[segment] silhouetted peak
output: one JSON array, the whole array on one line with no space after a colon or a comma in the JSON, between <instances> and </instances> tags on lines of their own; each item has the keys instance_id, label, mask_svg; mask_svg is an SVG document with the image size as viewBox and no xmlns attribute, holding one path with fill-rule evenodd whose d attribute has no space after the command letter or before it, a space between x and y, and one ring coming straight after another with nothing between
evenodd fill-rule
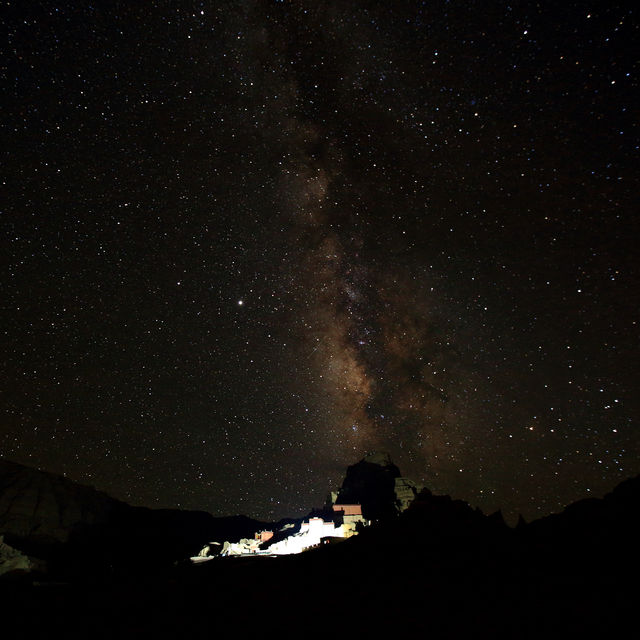
<instances>
[{"instance_id":1,"label":"silhouetted peak","mask_svg":"<svg viewBox=\"0 0 640 640\"><path fill-rule=\"evenodd\" d=\"M640 504L640 475L624 480L613 489L609 494L605 495L605 499L611 500L628 502L634 504Z\"/></svg>"},{"instance_id":2,"label":"silhouetted peak","mask_svg":"<svg viewBox=\"0 0 640 640\"><path fill-rule=\"evenodd\" d=\"M365 518L372 520L382 520L394 516L398 513L396 490L396 479L401 477L400 469L391 460L389 455L385 453L371 453L357 463L348 467L340 490L337 497L336 504L360 504Z\"/></svg>"},{"instance_id":3,"label":"silhouetted peak","mask_svg":"<svg viewBox=\"0 0 640 640\"><path fill-rule=\"evenodd\" d=\"M573 544L579 540L584 544L593 544L597 539L597 544L602 544L607 539L614 549L623 539L634 538L640 533L640 475L622 482L602 498L589 497L570 504L560 513L552 514L534 521L526 525L526 532L530 535L539 535L549 538L563 539Z\"/></svg>"},{"instance_id":4,"label":"silhouetted peak","mask_svg":"<svg viewBox=\"0 0 640 640\"><path fill-rule=\"evenodd\" d=\"M374 464L378 465L382 467L396 467L393 463L389 454L385 452L371 452L366 455L361 462L366 462L370 464Z\"/></svg>"},{"instance_id":5,"label":"silhouetted peak","mask_svg":"<svg viewBox=\"0 0 640 640\"><path fill-rule=\"evenodd\" d=\"M505 527L507 526L503 515L500 509L493 513L488 516L488 520L494 525L500 527ZM482 513L478 508L476 511L480 511Z\"/></svg>"},{"instance_id":6,"label":"silhouetted peak","mask_svg":"<svg viewBox=\"0 0 640 640\"><path fill-rule=\"evenodd\" d=\"M468 503L462 500L453 499L448 495L434 495L427 489L423 489L418 495L406 512L401 517L408 525L419 528L426 533L444 532L465 535L473 533L507 530L508 529L500 510L489 516L484 515L480 509L471 507Z\"/></svg>"}]
</instances>

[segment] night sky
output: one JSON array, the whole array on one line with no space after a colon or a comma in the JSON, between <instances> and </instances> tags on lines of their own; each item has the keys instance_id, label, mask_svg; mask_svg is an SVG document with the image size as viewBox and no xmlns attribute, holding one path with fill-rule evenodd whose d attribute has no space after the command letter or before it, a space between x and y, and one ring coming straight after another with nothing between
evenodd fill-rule
<instances>
[{"instance_id":1,"label":"night sky","mask_svg":"<svg viewBox=\"0 0 640 640\"><path fill-rule=\"evenodd\" d=\"M584 496L600 496L640 470L638 367L638 12L618 2L241 0L233 2L4 2L2 9L2 184L0 456L67 476L137 505L187 508L270 519L304 514L342 480L345 468L373 450L388 451L405 476L488 511L537 518Z\"/></svg>"}]
</instances>

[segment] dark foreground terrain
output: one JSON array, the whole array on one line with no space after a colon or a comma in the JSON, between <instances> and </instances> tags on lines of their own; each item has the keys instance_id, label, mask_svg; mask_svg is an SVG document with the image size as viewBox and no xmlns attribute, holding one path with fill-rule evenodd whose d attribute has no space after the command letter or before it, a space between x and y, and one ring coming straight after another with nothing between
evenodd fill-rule
<instances>
[{"instance_id":1,"label":"dark foreground terrain","mask_svg":"<svg viewBox=\"0 0 640 640\"><path fill-rule=\"evenodd\" d=\"M498 516L487 517L462 502L422 492L409 510L386 524L370 528L357 537L296 556L244 558L221 558L199 565L180 563L154 569L142 550L138 563L130 559L128 566L94 567L90 552L84 559L84 570L57 584L50 575L33 583L33 575L0 580L4 624L20 630L20 638L206 638L274 632L281 636L376 636L383 633L402 638L417 636L436 638L636 638L638 598L638 561L640 477L623 483L603 499L586 500L571 505L562 513L510 530Z\"/></svg>"},{"instance_id":2,"label":"dark foreground terrain","mask_svg":"<svg viewBox=\"0 0 640 640\"><path fill-rule=\"evenodd\" d=\"M421 636L435 638L624 638L637 636L636 612L639 593L640 477L625 481L602 499L587 499L568 506L563 512L513 529L506 526L499 513L488 517L461 501L421 491L407 510L395 516L393 487L399 470L387 460L363 461L349 468L342 489L379 521L349 540L327 544L297 556L217 558L196 566L186 560L210 540L238 540L268 525L242 517L216 518L206 513L134 508L62 477L0 460L0 593L4 630L17 630L19 638L204 638L261 633L360 636L391 634L399 638Z\"/></svg>"}]
</instances>

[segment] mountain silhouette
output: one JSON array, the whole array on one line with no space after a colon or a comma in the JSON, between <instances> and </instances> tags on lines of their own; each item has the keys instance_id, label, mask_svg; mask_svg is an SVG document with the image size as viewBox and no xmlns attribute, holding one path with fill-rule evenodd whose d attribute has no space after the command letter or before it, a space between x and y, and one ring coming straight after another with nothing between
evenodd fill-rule
<instances>
[{"instance_id":1,"label":"mountain silhouette","mask_svg":"<svg viewBox=\"0 0 640 640\"><path fill-rule=\"evenodd\" d=\"M20 550L49 550L53 572L31 581L0 578L0 595L10 618L20 621L24 637L48 637L139 638L207 637L232 631L239 634L345 632L366 636L454 638L583 638L630 637L626 627L634 623L637 600L640 476L625 481L604 497L578 501L558 513L510 529L499 512L488 516L464 502L422 490L407 509L393 517L386 517L347 540L293 556L222 558L196 565L174 561L194 554L203 542L247 536L265 525L243 517L220 519L204 513L134 508L112 500L97 491L13 463L0 465L0 531ZM389 483L378 482L383 475L358 463L342 485L372 496L377 486L388 499ZM70 524L69 535L54 537L63 524ZM377 479L368 484L360 481L366 476ZM88 514L87 520L77 520L77 514Z\"/></svg>"}]
</instances>

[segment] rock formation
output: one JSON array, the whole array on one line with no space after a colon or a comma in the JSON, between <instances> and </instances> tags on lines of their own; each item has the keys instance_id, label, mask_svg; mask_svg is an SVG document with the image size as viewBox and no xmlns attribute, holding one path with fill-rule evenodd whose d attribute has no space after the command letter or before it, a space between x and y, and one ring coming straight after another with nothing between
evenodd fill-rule
<instances>
[{"instance_id":1,"label":"rock formation","mask_svg":"<svg viewBox=\"0 0 640 640\"><path fill-rule=\"evenodd\" d=\"M0 576L11 574L17 574L28 573L35 570L44 570L45 567L43 562L25 555L16 549L4 542L4 536L0 535Z\"/></svg>"},{"instance_id":2,"label":"rock formation","mask_svg":"<svg viewBox=\"0 0 640 640\"><path fill-rule=\"evenodd\" d=\"M341 488L338 492L333 494L333 501L337 504L362 504L362 514L366 519L374 521L382 521L391 518L407 508L411 503L421 488L412 481L402 477L399 469L392 461L389 454L377 452L365 456L362 460L348 468Z\"/></svg>"}]
</instances>

